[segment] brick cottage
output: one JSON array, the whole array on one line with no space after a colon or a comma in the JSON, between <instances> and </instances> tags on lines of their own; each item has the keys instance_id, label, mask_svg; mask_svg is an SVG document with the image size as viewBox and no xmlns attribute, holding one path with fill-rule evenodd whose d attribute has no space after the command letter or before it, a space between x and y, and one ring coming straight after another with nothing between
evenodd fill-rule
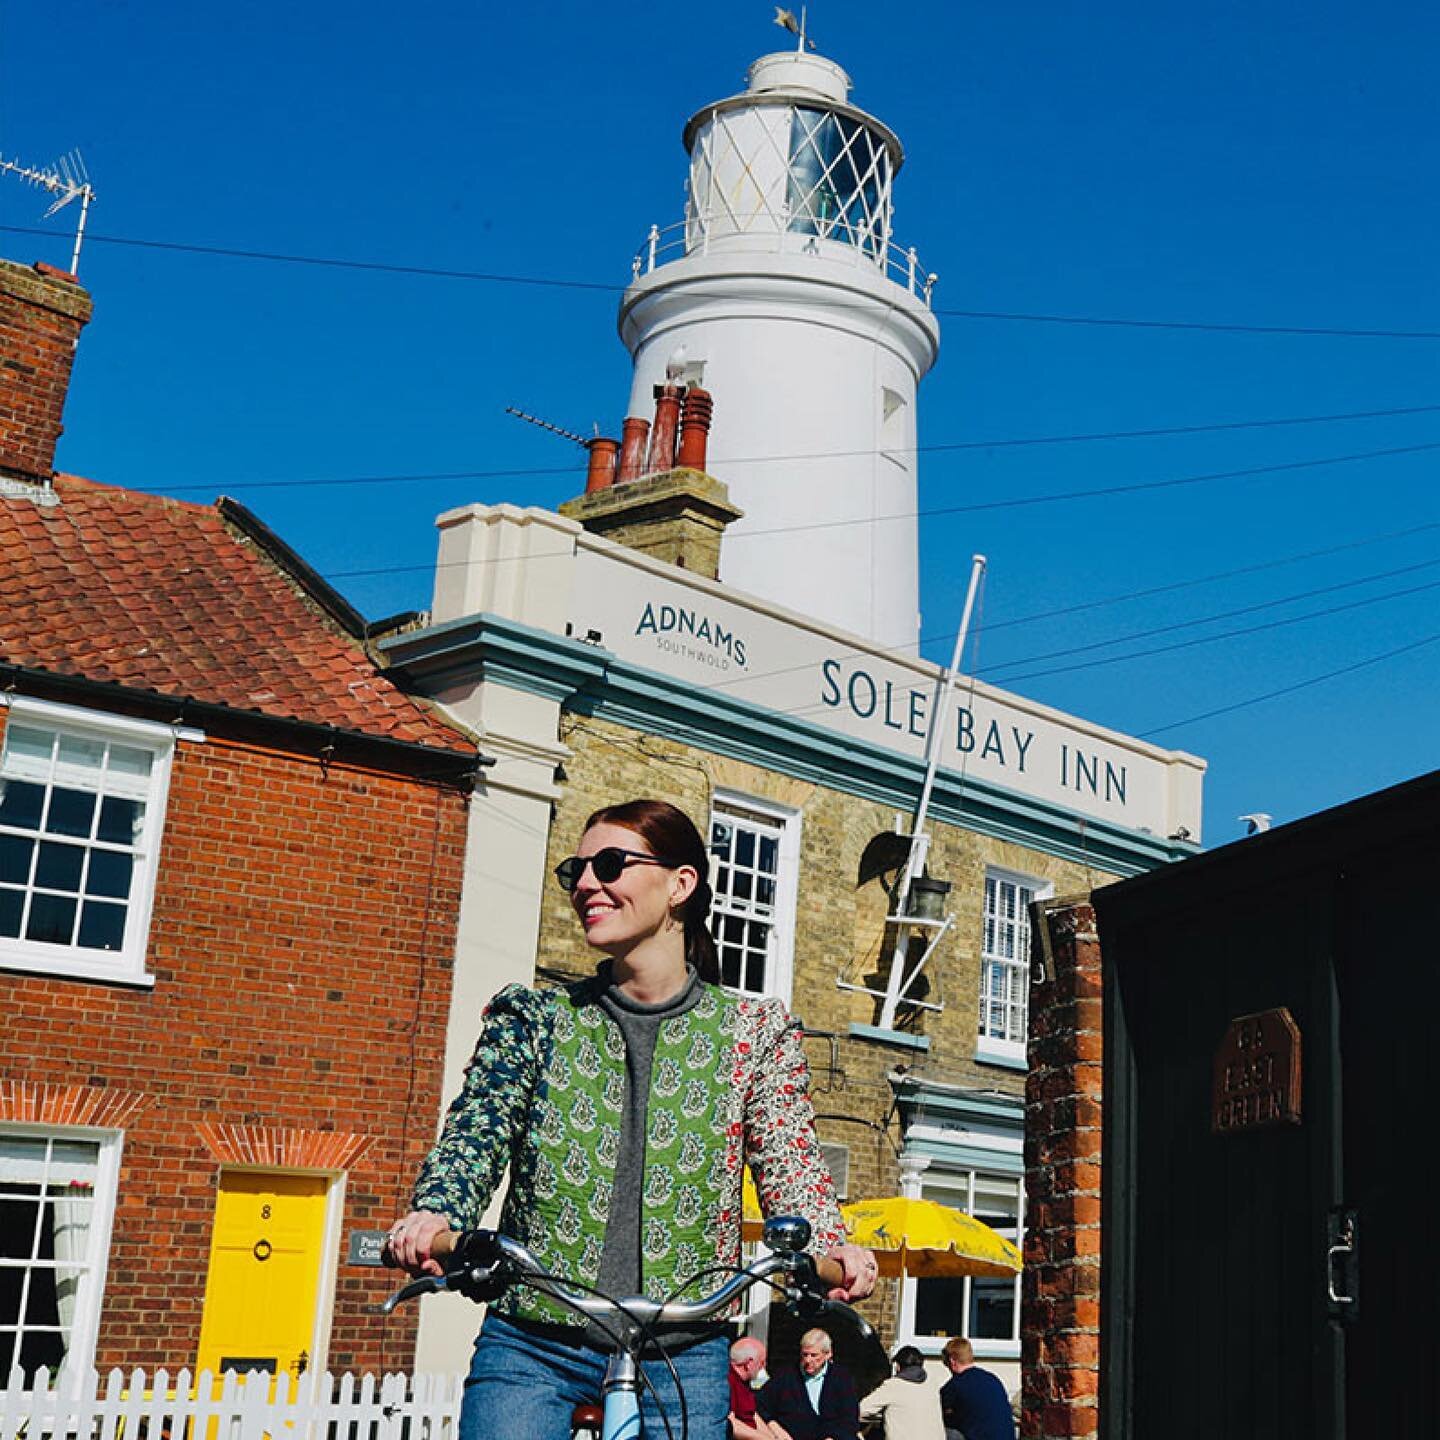
<instances>
[{"instance_id":1,"label":"brick cottage","mask_svg":"<svg viewBox=\"0 0 1440 1440\"><path fill-rule=\"evenodd\" d=\"M471 739L376 669L361 617L240 505L191 505L52 473L73 350L91 302L71 276L0 261L0 988L0 1371L77 1364L370 1368L408 1364L414 1319L380 1320L371 1309L387 1288L385 1272L346 1263L353 1232L381 1228L401 1206L436 1117L470 784L481 760Z\"/></svg>"}]
</instances>

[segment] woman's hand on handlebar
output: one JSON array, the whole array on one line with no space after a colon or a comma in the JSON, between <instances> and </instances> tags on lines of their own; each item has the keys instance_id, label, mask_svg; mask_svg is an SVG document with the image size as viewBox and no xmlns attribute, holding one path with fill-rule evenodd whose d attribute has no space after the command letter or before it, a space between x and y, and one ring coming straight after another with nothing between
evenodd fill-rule
<instances>
[{"instance_id":1,"label":"woman's hand on handlebar","mask_svg":"<svg viewBox=\"0 0 1440 1440\"><path fill-rule=\"evenodd\" d=\"M439 1261L453 1250L454 1233L445 1217L424 1210L411 1212L393 1224L388 1232L385 1249L392 1263L413 1275L443 1275L444 1267Z\"/></svg>"},{"instance_id":2,"label":"woman's hand on handlebar","mask_svg":"<svg viewBox=\"0 0 1440 1440\"><path fill-rule=\"evenodd\" d=\"M878 1273L878 1266L873 1252L861 1246L847 1243L831 1247L824 1258L840 1268L841 1278L833 1282L828 1294L829 1299L851 1302L866 1298L873 1292Z\"/></svg>"}]
</instances>

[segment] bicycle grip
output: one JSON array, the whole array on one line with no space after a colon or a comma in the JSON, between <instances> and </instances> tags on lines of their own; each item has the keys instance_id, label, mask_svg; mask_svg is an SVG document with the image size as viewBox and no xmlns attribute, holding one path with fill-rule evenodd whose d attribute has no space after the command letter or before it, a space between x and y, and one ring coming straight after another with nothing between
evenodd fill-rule
<instances>
[{"instance_id":1,"label":"bicycle grip","mask_svg":"<svg viewBox=\"0 0 1440 1440\"><path fill-rule=\"evenodd\" d=\"M817 1278L827 1290L845 1287L845 1276L843 1267L838 1261L822 1256L814 1256L813 1261Z\"/></svg>"}]
</instances>

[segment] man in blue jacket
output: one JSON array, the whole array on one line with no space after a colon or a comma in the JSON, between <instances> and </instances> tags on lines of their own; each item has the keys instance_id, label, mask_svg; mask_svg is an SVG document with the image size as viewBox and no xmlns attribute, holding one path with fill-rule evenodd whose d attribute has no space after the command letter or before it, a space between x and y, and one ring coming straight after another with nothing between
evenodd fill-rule
<instances>
[{"instance_id":1,"label":"man in blue jacket","mask_svg":"<svg viewBox=\"0 0 1440 1440\"><path fill-rule=\"evenodd\" d=\"M800 1370L775 1375L758 1394L757 1411L766 1420L782 1428L792 1440L858 1440L859 1408L855 1385L846 1371L834 1362L831 1338L823 1329L811 1329L800 1338Z\"/></svg>"},{"instance_id":2,"label":"man in blue jacket","mask_svg":"<svg viewBox=\"0 0 1440 1440\"><path fill-rule=\"evenodd\" d=\"M998 1376L975 1365L973 1348L969 1339L951 1338L944 1347L941 1354L952 1375L939 1392L947 1438L954 1434L963 1436L963 1440L1015 1440L1015 1427L1009 1398Z\"/></svg>"}]
</instances>

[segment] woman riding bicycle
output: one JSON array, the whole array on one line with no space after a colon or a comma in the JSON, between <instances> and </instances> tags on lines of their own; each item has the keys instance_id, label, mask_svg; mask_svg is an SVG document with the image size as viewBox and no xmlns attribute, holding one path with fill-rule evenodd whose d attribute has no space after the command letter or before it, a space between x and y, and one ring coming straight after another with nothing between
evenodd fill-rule
<instances>
[{"instance_id":1,"label":"woman riding bicycle","mask_svg":"<svg viewBox=\"0 0 1440 1440\"><path fill-rule=\"evenodd\" d=\"M614 1295L668 1296L698 1271L739 1264L743 1172L749 1164L766 1214L800 1214L813 1225L817 1247L840 1263L846 1281L834 1298L863 1299L876 1280L873 1255L845 1241L834 1188L816 1139L799 1031L778 1001L733 996L720 988L718 958L706 924L711 901L705 843L689 818L667 802L643 799L599 810L588 820L576 854L555 867L592 947L607 957L589 979L552 991L509 986L488 1004L465 1084L416 1183L412 1211L389 1232L391 1256L414 1273L439 1273L432 1251L438 1234L476 1226L507 1164L512 1175L499 1227L531 1249L552 1273ZM568 1312L529 1287L517 1286L491 1306L475 1348L461 1419L461 1440L568 1440L571 1408L596 1396L608 1346L603 1327L573 1325ZM721 1440L728 1408L728 1330L715 1326L662 1336L686 1392L693 1436Z\"/></svg>"}]
</instances>

